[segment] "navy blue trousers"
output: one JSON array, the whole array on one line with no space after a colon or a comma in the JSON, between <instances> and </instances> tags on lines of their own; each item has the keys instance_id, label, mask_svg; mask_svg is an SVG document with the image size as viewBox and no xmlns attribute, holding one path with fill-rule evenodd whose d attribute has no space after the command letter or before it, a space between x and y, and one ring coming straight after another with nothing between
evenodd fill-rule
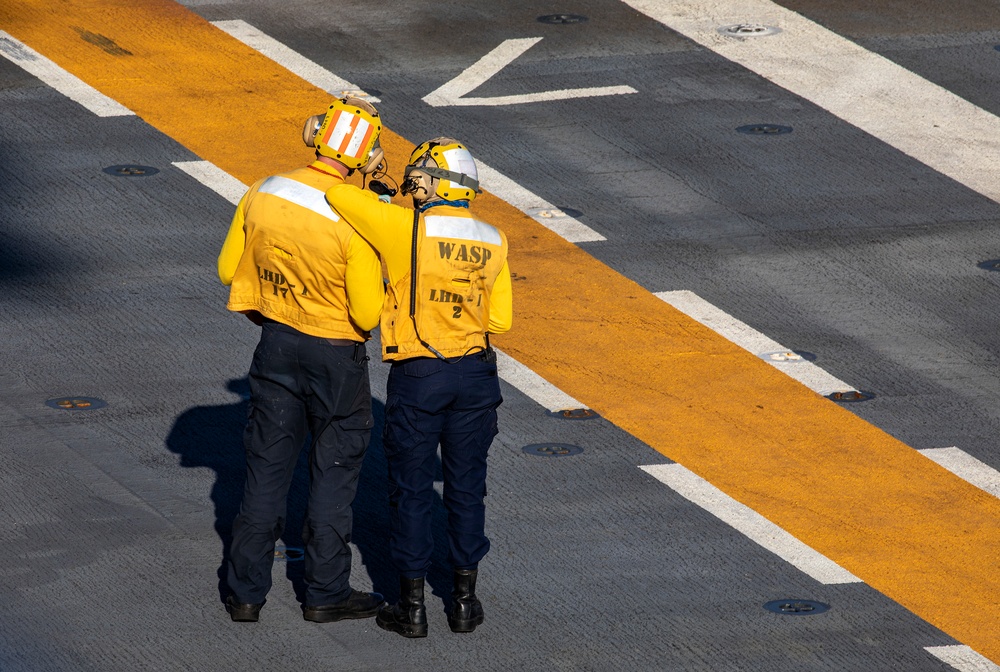
<instances>
[{"instance_id":1,"label":"navy blue trousers","mask_svg":"<svg viewBox=\"0 0 1000 672\"><path fill-rule=\"evenodd\" d=\"M392 364L388 380L385 424L383 438L388 467L390 514L390 554L396 570L406 579L426 576L433 551L432 506L436 496L433 488L439 444L444 482L443 499L447 511L448 559L454 569L475 569L491 547L484 530L488 449L497 432L497 408L502 401L494 356L476 352L455 363L429 358L415 359Z\"/></svg>"},{"instance_id":2,"label":"navy blue trousers","mask_svg":"<svg viewBox=\"0 0 1000 672\"><path fill-rule=\"evenodd\" d=\"M304 525L306 598L308 607L338 603L350 596L352 505L373 422L366 346L334 345L329 340L304 334L285 325L269 321L264 323L250 369L251 409L244 437L247 467L246 483L239 514L234 523L227 582L238 603L262 603L270 588L275 543L283 532L287 509L287 497L296 464L307 435L311 436L309 455L309 497Z\"/></svg>"}]
</instances>

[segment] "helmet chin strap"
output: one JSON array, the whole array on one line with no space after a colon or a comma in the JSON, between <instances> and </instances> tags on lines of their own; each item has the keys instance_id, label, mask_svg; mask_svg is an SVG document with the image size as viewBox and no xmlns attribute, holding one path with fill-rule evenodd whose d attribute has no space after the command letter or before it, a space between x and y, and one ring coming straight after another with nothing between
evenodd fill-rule
<instances>
[{"instance_id":1,"label":"helmet chin strap","mask_svg":"<svg viewBox=\"0 0 1000 672\"><path fill-rule=\"evenodd\" d=\"M465 208L469 209L469 202L465 200L457 200L455 201L442 199L432 201L428 201L418 205L415 208L417 212L422 213L433 207L440 206L445 206Z\"/></svg>"}]
</instances>

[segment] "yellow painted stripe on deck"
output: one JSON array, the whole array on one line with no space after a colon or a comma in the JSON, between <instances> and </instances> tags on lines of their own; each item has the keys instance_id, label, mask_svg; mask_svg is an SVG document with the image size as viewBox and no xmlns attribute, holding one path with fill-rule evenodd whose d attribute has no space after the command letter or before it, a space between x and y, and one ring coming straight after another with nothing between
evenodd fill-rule
<instances>
[{"instance_id":1,"label":"yellow painted stripe on deck","mask_svg":"<svg viewBox=\"0 0 1000 672\"><path fill-rule=\"evenodd\" d=\"M477 214L507 231L515 280L515 328L496 341L501 348L603 416L755 510L913 612L994 661L1000 662L997 611L1000 601L1000 500L966 483L878 429L804 387L690 319L497 198L484 193L473 206ZM311 156L299 139L303 119L326 108L329 96L248 48L184 8L166 0L63 0L25 0L0 6L0 27L101 91L135 111L145 121L244 182L304 164ZM403 166L412 144L387 130L382 139L395 173ZM220 243L229 222L217 222Z\"/></svg>"}]
</instances>

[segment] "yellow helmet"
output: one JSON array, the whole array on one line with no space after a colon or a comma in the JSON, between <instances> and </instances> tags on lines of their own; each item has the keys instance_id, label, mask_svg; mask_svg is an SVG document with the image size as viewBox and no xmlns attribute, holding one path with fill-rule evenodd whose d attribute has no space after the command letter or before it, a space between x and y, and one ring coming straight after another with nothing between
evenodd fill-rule
<instances>
[{"instance_id":1,"label":"yellow helmet","mask_svg":"<svg viewBox=\"0 0 1000 672\"><path fill-rule=\"evenodd\" d=\"M382 129L379 114L371 104L359 98L336 99L324 114L308 117L303 128L303 142L310 147L315 147L320 155L336 160L352 170L358 170L365 174L373 172L382 162L384 154L379 142L379 136Z\"/></svg>"},{"instance_id":2,"label":"yellow helmet","mask_svg":"<svg viewBox=\"0 0 1000 672\"><path fill-rule=\"evenodd\" d=\"M441 199L448 200L473 200L479 191L478 172L472 155L464 145L452 138L441 137L424 142L415 148L404 171L404 182L401 189L403 194L412 194L417 203Z\"/></svg>"}]
</instances>

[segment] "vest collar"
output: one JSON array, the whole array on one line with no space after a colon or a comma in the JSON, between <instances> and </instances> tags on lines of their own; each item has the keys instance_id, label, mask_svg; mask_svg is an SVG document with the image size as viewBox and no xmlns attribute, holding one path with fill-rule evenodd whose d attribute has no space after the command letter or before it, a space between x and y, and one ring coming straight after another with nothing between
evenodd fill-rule
<instances>
[{"instance_id":1,"label":"vest collar","mask_svg":"<svg viewBox=\"0 0 1000 672\"><path fill-rule=\"evenodd\" d=\"M469 201L454 201L440 200L425 204L417 208L417 212L422 213L430 208L443 205L453 207L469 208Z\"/></svg>"}]
</instances>

